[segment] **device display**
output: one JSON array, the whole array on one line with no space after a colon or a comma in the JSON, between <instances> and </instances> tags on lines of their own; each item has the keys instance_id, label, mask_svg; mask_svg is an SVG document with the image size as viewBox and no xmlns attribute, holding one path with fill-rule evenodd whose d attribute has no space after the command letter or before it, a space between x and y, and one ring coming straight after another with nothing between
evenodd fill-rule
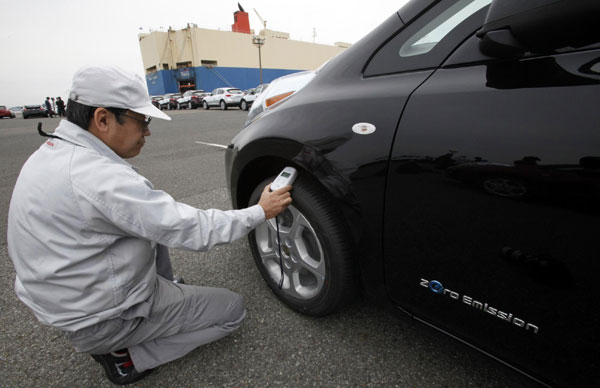
<instances>
[{"instance_id":1,"label":"device display","mask_svg":"<svg viewBox=\"0 0 600 388\"><path fill-rule=\"evenodd\" d=\"M283 169L272 183L270 187L271 191L274 191L278 189L292 184L296 178L298 173L296 169L288 166Z\"/></svg>"}]
</instances>

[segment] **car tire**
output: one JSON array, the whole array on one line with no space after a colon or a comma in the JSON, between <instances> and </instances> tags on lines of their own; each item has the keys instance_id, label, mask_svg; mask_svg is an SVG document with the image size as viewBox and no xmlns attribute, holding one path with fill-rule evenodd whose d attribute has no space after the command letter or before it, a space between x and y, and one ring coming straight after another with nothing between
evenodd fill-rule
<instances>
[{"instance_id":1,"label":"car tire","mask_svg":"<svg viewBox=\"0 0 600 388\"><path fill-rule=\"evenodd\" d=\"M220 103L220 109L223 110L227 110L227 105L224 100L221 100Z\"/></svg>"},{"instance_id":2,"label":"car tire","mask_svg":"<svg viewBox=\"0 0 600 388\"><path fill-rule=\"evenodd\" d=\"M183 108L180 103L179 104L178 102L176 106L177 110L182 110Z\"/></svg>"},{"instance_id":3,"label":"car tire","mask_svg":"<svg viewBox=\"0 0 600 388\"><path fill-rule=\"evenodd\" d=\"M353 256L354 249L346 229L330 200L318 185L300 175L293 185L293 203L278 217L284 270L282 289L278 288L281 276L275 219L268 220L249 234L250 246L257 266L263 278L279 299L294 310L303 314L314 316L322 316L335 312L353 300L357 292L358 286L355 263ZM250 204L257 204L265 186L276 177L271 177L257 186L251 195Z\"/></svg>"},{"instance_id":4,"label":"car tire","mask_svg":"<svg viewBox=\"0 0 600 388\"><path fill-rule=\"evenodd\" d=\"M248 110L248 105L246 101L245 100L241 100L240 105L240 109L245 111Z\"/></svg>"},{"instance_id":5,"label":"car tire","mask_svg":"<svg viewBox=\"0 0 600 388\"><path fill-rule=\"evenodd\" d=\"M191 110L192 109L192 105L191 101L187 103L187 109Z\"/></svg>"},{"instance_id":6,"label":"car tire","mask_svg":"<svg viewBox=\"0 0 600 388\"><path fill-rule=\"evenodd\" d=\"M210 108L207 102L205 100L203 103L203 107L205 110L209 110Z\"/></svg>"}]
</instances>

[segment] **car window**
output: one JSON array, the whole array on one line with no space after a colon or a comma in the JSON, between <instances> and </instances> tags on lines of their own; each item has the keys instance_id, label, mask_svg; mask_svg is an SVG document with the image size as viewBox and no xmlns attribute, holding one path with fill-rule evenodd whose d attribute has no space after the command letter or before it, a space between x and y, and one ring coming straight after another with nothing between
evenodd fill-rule
<instances>
[{"instance_id":1,"label":"car window","mask_svg":"<svg viewBox=\"0 0 600 388\"><path fill-rule=\"evenodd\" d=\"M445 11L425 26L404 43L400 48L399 53L399 57L406 57L420 55L427 53L457 26L467 18L484 7L490 4L492 0L461 0Z\"/></svg>"},{"instance_id":2,"label":"car window","mask_svg":"<svg viewBox=\"0 0 600 388\"><path fill-rule=\"evenodd\" d=\"M438 67L453 49L482 25L491 0L454 0L440 2L424 15L401 30L378 50L365 69L364 76L371 76Z\"/></svg>"},{"instance_id":3,"label":"car window","mask_svg":"<svg viewBox=\"0 0 600 388\"><path fill-rule=\"evenodd\" d=\"M6 109L6 106L1 106L0 104L0 109Z\"/></svg>"},{"instance_id":4,"label":"car window","mask_svg":"<svg viewBox=\"0 0 600 388\"><path fill-rule=\"evenodd\" d=\"M239 89L227 89L227 92L233 94L242 94L242 91Z\"/></svg>"}]
</instances>

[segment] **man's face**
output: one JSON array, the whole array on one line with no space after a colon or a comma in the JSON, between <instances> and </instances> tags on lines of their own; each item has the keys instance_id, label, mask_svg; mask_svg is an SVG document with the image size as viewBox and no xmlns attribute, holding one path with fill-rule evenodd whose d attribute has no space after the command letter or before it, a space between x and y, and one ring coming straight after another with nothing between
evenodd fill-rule
<instances>
[{"instance_id":1,"label":"man's face","mask_svg":"<svg viewBox=\"0 0 600 388\"><path fill-rule=\"evenodd\" d=\"M109 121L109 129L105 143L118 155L124 159L132 158L138 155L144 145L146 136L150 136L151 133L148 127L144 122L145 116L136 112L128 111L117 116L111 113L113 119Z\"/></svg>"}]
</instances>

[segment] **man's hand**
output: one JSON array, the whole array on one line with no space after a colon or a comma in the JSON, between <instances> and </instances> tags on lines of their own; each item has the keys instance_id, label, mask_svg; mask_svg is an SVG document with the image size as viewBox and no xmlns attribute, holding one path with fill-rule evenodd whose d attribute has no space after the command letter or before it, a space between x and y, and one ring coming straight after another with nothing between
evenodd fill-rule
<instances>
[{"instance_id":1,"label":"man's hand","mask_svg":"<svg viewBox=\"0 0 600 388\"><path fill-rule=\"evenodd\" d=\"M285 210L292 201L291 195L289 192L292 188L292 186L286 186L279 189L275 191L270 192L270 184L264 188L258 203L263 209L265 213L265 218L270 219L276 216Z\"/></svg>"}]
</instances>

